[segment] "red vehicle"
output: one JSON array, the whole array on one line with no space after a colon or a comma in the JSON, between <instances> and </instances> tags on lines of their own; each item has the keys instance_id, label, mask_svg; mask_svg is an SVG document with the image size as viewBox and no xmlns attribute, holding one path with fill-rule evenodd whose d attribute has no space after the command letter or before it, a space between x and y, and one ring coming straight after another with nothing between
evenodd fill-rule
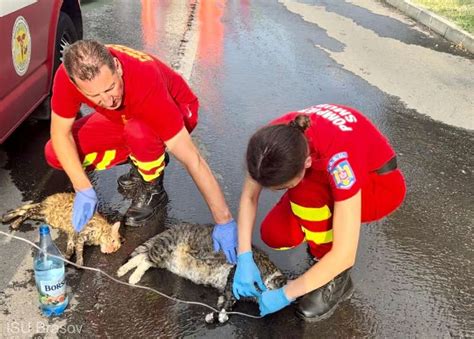
<instances>
[{"instance_id":1,"label":"red vehicle","mask_svg":"<svg viewBox=\"0 0 474 339\"><path fill-rule=\"evenodd\" d=\"M70 43L82 38L82 18L79 0L0 0L0 145L42 102L44 106L39 112L37 118L46 119L50 118L49 98L54 73L61 62L61 52L65 44Z\"/></svg>"}]
</instances>

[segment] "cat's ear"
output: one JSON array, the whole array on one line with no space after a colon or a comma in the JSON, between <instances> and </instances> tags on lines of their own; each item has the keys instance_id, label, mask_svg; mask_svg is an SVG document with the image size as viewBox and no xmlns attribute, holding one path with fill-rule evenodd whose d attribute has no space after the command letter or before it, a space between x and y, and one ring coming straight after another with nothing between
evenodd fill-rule
<instances>
[{"instance_id":1,"label":"cat's ear","mask_svg":"<svg viewBox=\"0 0 474 339\"><path fill-rule=\"evenodd\" d=\"M114 223L112 227L112 231L113 233L117 233L119 231L120 225L120 221L119 221L115 223Z\"/></svg>"}]
</instances>

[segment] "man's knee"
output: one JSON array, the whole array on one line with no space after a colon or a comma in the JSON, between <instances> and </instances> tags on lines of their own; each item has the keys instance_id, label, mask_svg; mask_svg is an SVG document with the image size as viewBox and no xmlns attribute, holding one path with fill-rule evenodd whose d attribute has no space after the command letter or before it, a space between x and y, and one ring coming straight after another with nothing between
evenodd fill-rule
<instances>
[{"instance_id":1,"label":"man's knee","mask_svg":"<svg viewBox=\"0 0 474 339\"><path fill-rule=\"evenodd\" d=\"M45 158L47 163L52 167L56 169L63 170L62 166L57 158L56 154L52 146L52 143L50 139L46 144L44 150Z\"/></svg>"},{"instance_id":2,"label":"man's knee","mask_svg":"<svg viewBox=\"0 0 474 339\"><path fill-rule=\"evenodd\" d=\"M148 162L156 160L164 154L165 150L165 145L153 129L141 120L133 119L128 121L124 128L124 135L125 141L132 155L141 161Z\"/></svg>"}]
</instances>

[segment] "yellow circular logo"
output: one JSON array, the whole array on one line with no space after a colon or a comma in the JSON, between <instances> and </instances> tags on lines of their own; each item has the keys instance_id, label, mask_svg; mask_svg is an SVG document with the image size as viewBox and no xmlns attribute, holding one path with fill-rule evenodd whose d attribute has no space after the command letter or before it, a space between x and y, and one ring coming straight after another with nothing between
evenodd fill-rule
<instances>
[{"instance_id":1,"label":"yellow circular logo","mask_svg":"<svg viewBox=\"0 0 474 339\"><path fill-rule=\"evenodd\" d=\"M31 55L31 37L29 27L24 17L20 16L15 20L15 22L12 33L12 58L14 67L16 72L19 76L23 76L27 71L29 66Z\"/></svg>"}]
</instances>

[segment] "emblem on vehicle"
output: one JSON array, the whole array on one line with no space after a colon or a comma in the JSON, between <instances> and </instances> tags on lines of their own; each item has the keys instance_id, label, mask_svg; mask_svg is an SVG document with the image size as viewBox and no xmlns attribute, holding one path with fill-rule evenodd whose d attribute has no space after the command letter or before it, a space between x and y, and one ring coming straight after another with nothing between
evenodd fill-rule
<instances>
[{"instance_id":1,"label":"emblem on vehicle","mask_svg":"<svg viewBox=\"0 0 474 339\"><path fill-rule=\"evenodd\" d=\"M13 28L12 35L12 58L14 67L16 72L19 76L23 76L27 72L29 65L31 57L31 37L29 27L24 17L20 16L15 20Z\"/></svg>"}]
</instances>

